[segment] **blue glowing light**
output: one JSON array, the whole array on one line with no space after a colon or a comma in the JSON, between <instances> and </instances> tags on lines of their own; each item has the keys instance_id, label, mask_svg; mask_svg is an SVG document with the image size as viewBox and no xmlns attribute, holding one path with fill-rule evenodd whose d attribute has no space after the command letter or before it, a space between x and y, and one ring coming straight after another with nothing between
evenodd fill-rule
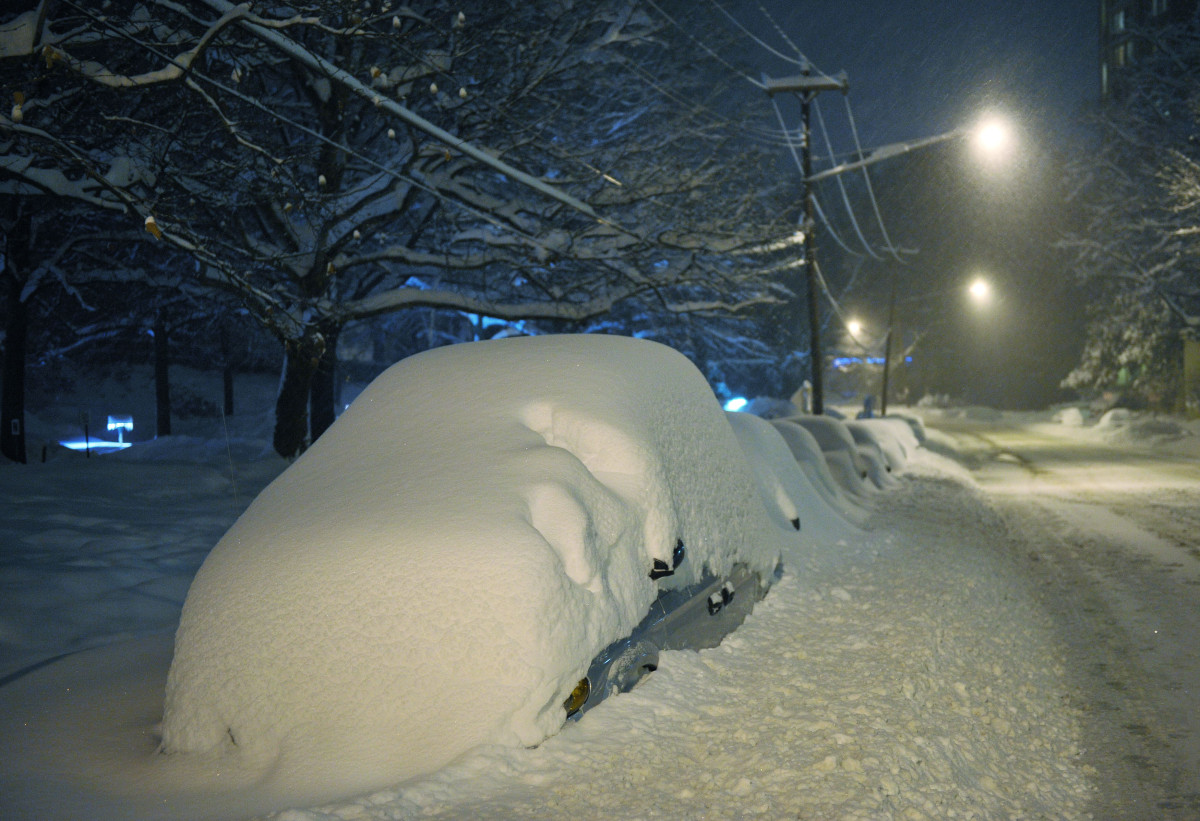
<instances>
[{"instance_id":1,"label":"blue glowing light","mask_svg":"<svg viewBox=\"0 0 1200 821\"><path fill-rule=\"evenodd\" d=\"M883 357L855 357L835 357L833 360L833 366L838 369L844 369L853 365L865 363L875 365L883 365L885 361ZM905 360L911 362L911 356Z\"/></svg>"},{"instance_id":2,"label":"blue glowing light","mask_svg":"<svg viewBox=\"0 0 1200 821\"><path fill-rule=\"evenodd\" d=\"M130 447L132 443L126 442L116 442L94 439L87 440L81 439L76 440L68 440L58 442L61 446L78 451L88 450L98 453L102 453L124 449Z\"/></svg>"},{"instance_id":3,"label":"blue glowing light","mask_svg":"<svg viewBox=\"0 0 1200 821\"><path fill-rule=\"evenodd\" d=\"M748 400L743 397L736 397L729 400L724 406L724 410L732 412L737 412L743 410L748 404Z\"/></svg>"}]
</instances>

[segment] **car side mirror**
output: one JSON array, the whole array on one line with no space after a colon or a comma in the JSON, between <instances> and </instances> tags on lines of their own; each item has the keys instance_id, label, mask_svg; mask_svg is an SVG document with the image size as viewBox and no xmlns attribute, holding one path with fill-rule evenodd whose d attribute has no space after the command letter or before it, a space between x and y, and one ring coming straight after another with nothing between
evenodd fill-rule
<instances>
[{"instance_id":1,"label":"car side mirror","mask_svg":"<svg viewBox=\"0 0 1200 821\"><path fill-rule=\"evenodd\" d=\"M677 538L677 542L672 554L672 563L669 567L666 562L660 559L654 559L652 568L649 574L650 580L655 580L672 575L675 571L682 563L686 556L686 549L682 540Z\"/></svg>"}]
</instances>

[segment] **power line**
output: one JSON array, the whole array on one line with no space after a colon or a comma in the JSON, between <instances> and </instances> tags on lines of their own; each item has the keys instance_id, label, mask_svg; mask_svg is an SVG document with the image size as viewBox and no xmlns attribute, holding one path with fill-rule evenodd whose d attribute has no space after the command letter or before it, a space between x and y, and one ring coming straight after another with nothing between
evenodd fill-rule
<instances>
[{"instance_id":1,"label":"power line","mask_svg":"<svg viewBox=\"0 0 1200 821\"><path fill-rule=\"evenodd\" d=\"M880 229L888 251L897 262L904 264L904 260L900 257L891 240L884 223L878 202L875 196L868 169L864 166L863 173L867 191ZM847 95L844 99L844 104L854 140L856 152L861 156L862 150L854 116Z\"/></svg>"},{"instance_id":2,"label":"power line","mask_svg":"<svg viewBox=\"0 0 1200 821\"><path fill-rule=\"evenodd\" d=\"M864 177L868 194L887 249L894 259L904 264L889 236L875 195L868 171L864 168ZM756 0L756 5L761 13L779 35L802 59L802 65L808 65L819 73L819 69L806 58L796 43L792 40L765 7L760 0ZM863 236L858 222L850 205L844 185L839 178L839 185L848 213L861 242L871 256L876 259L881 259L870 247ZM847 93L843 98L855 144L856 155L862 157L862 150L855 122ZM832 165L836 167L837 161L818 103L817 107L818 119L828 150ZM755 37L756 42L778 56L784 57ZM835 239L845 250L849 250L832 229ZM728 16L727 12L714 0L709 0ZM785 133L789 134L781 116L780 121ZM822 220L830 228L828 221L822 215ZM736 23L744 30L740 23Z\"/></svg>"},{"instance_id":3,"label":"power line","mask_svg":"<svg viewBox=\"0 0 1200 821\"><path fill-rule=\"evenodd\" d=\"M849 198L844 181L840 175L835 178L840 191L844 206L860 242L868 255L877 260L881 259L870 246L864 235ZM830 155L831 161L835 162L831 143L820 106L819 101L815 100L813 102L817 115L818 124Z\"/></svg>"},{"instance_id":4,"label":"power line","mask_svg":"<svg viewBox=\"0 0 1200 821\"><path fill-rule=\"evenodd\" d=\"M821 287L836 315L843 325L848 325L849 320L840 303L833 294L827 282L819 265L814 262L814 269Z\"/></svg>"},{"instance_id":5,"label":"power line","mask_svg":"<svg viewBox=\"0 0 1200 821\"><path fill-rule=\"evenodd\" d=\"M739 135L749 136L762 144L777 146L786 146L791 138L789 132L762 128L749 128L743 123L736 122L704 105L684 98L659 83L657 77L627 58L621 57L628 67L643 77L652 88L664 96L687 109L690 116L695 112L703 112L719 124L735 129Z\"/></svg>"},{"instance_id":6,"label":"power line","mask_svg":"<svg viewBox=\"0 0 1200 821\"><path fill-rule=\"evenodd\" d=\"M816 69L796 44L787 34L763 5L759 0L756 0L756 4L760 12L766 19L780 36L793 50L801 59L803 62Z\"/></svg>"},{"instance_id":7,"label":"power line","mask_svg":"<svg viewBox=\"0 0 1200 821\"><path fill-rule=\"evenodd\" d=\"M687 37L721 64L747 82L760 89L765 90L765 85L734 66L709 46L686 30L683 26L664 10L653 0L645 1Z\"/></svg>"},{"instance_id":8,"label":"power line","mask_svg":"<svg viewBox=\"0 0 1200 821\"><path fill-rule=\"evenodd\" d=\"M839 246L848 253L855 256L862 256L849 248L828 219L824 211L815 195L810 195L817 214L823 224ZM794 143L789 139L787 146L796 166L802 177L804 176L804 169ZM770 100L782 127L784 123L782 113L773 95ZM790 134L784 126L785 134Z\"/></svg>"},{"instance_id":9,"label":"power line","mask_svg":"<svg viewBox=\"0 0 1200 821\"><path fill-rule=\"evenodd\" d=\"M710 4L717 8L727 19L750 39L771 54L793 64L800 66L805 65L805 61L785 54L775 49L748 29L716 0L709 0Z\"/></svg>"}]
</instances>

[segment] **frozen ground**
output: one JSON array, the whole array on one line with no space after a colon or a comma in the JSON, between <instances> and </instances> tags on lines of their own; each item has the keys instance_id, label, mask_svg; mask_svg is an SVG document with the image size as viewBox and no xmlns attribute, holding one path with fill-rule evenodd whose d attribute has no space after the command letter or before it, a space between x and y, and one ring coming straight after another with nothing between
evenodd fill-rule
<instances>
[{"instance_id":1,"label":"frozen ground","mask_svg":"<svg viewBox=\"0 0 1200 821\"><path fill-rule=\"evenodd\" d=\"M1080 633L1064 630L1064 618L1095 622L1054 596L1060 575L1044 576L1030 555L1047 533L1020 531L1007 500L989 496L955 463L926 452L909 468L897 490L876 496L869 521L785 555L786 574L738 632L713 651L666 653L659 670L634 692L610 699L535 749L488 746L427 777L359 798L231 792L184 772L164 781L153 762L170 639L186 579L235 514L280 465L271 459L234 461L238 495L215 447L199 463L174 461L161 457L142 461L65 459L27 468L0 466L2 625L0 707L0 811L11 818L248 818L310 819L643 817L674 818L1081 818L1114 805L1109 775L1129 775L1145 794L1153 793L1163 757L1130 767L1126 749L1097 750L1104 733L1123 721L1098 704L1103 673L1079 669L1086 653ZM936 447L966 449L968 463L1024 469L987 443L978 430L937 436ZM1126 729L1119 744L1145 737L1153 747L1162 727ZM38 667L45 660L85 646L100 648ZM1186 475L1177 493L1195 492ZM1153 709L1130 697L1128 709Z\"/></svg>"}]
</instances>

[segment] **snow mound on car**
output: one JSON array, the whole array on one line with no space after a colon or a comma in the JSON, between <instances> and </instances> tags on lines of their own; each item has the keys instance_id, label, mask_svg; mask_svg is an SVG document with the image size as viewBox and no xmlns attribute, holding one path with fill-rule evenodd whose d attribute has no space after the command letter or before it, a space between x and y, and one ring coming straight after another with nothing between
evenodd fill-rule
<instances>
[{"instance_id":1,"label":"snow mound on car","mask_svg":"<svg viewBox=\"0 0 1200 821\"><path fill-rule=\"evenodd\" d=\"M764 506L770 511L778 526L786 530L799 523L804 544L815 546L825 544L845 536L847 521L824 497L809 476L803 470L783 436L770 421L747 413L729 412L727 417L745 452L757 480Z\"/></svg>"},{"instance_id":2,"label":"snow mound on car","mask_svg":"<svg viewBox=\"0 0 1200 821\"><path fill-rule=\"evenodd\" d=\"M681 354L653 342L605 336L559 336L499 340L437 349L403 360L379 377L308 452L265 489L207 557L186 598L167 687L162 743L166 752L222 756L279 783L333 783L349 792L366 790L437 769L472 747L489 743L533 745L558 729L564 718L562 702L598 650L629 632L645 614L659 587L697 581L704 566L723 574L738 560L769 573L791 535L773 523L726 417L701 374ZM688 555L675 575L656 584L647 577L655 558L669 562L677 540L685 542Z\"/></svg>"}]
</instances>

